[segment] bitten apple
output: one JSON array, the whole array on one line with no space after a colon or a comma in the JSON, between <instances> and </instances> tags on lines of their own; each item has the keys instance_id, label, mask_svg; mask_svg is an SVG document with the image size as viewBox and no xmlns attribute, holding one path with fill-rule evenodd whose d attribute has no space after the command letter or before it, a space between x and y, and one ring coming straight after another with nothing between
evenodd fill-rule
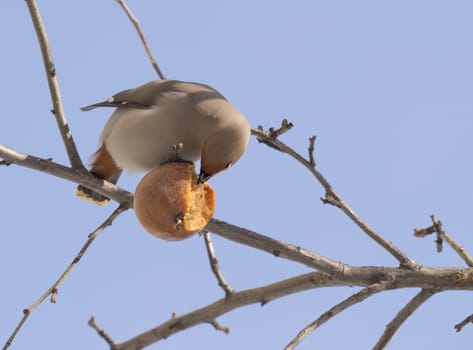
<instances>
[{"instance_id":1,"label":"bitten apple","mask_svg":"<svg viewBox=\"0 0 473 350\"><path fill-rule=\"evenodd\" d=\"M172 162L156 167L146 174L137 186L134 197L134 205L135 213L140 223L148 232L157 237L166 240L181 240L204 228L213 215L215 208L215 197L213 189L207 183L197 184L197 175L193 164L184 162Z\"/></svg>"}]
</instances>

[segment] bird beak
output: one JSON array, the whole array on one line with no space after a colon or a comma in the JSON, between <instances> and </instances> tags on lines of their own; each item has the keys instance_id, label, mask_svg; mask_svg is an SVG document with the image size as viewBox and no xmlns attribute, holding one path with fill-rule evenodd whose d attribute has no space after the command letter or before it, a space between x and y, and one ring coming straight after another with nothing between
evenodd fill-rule
<instances>
[{"instance_id":1,"label":"bird beak","mask_svg":"<svg viewBox=\"0 0 473 350\"><path fill-rule=\"evenodd\" d=\"M201 184L209 180L212 175L206 173L202 170L201 170L197 180L198 185L199 184Z\"/></svg>"}]
</instances>

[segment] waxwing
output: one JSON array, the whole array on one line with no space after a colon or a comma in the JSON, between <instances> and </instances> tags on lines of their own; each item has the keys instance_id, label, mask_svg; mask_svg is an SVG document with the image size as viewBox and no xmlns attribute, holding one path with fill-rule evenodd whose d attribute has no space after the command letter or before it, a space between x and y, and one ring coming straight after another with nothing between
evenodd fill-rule
<instances>
[{"instance_id":1,"label":"waxwing","mask_svg":"<svg viewBox=\"0 0 473 350\"><path fill-rule=\"evenodd\" d=\"M201 158L201 167L198 182L205 182L212 176L231 166L241 157L247 146L250 134L250 126L245 116L224 98L217 90L205 84L168 80L157 80L133 89L123 91L104 101L82 108L83 112L99 107L112 107L116 108L101 133L98 149L91 164L91 173L112 183L116 183L123 169L131 171L147 171L162 164L177 159L193 162ZM78 196L102 205L108 202L107 198L80 185L75 192Z\"/></svg>"}]
</instances>

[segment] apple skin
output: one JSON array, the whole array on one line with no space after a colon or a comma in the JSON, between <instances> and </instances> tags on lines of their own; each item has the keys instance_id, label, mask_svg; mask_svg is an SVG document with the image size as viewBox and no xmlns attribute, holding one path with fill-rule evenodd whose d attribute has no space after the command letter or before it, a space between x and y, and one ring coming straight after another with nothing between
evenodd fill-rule
<instances>
[{"instance_id":1,"label":"apple skin","mask_svg":"<svg viewBox=\"0 0 473 350\"><path fill-rule=\"evenodd\" d=\"M197 176L194 165L186 162L171 162L152 169L142 178L136 189L134 197L134 205L135 213L140 223L146 231L157 237L167 241L175 241L184 239L203 229L212 217L215 209L215 195L213 189L206 183L197 185Z\"/></svg>"}]
</instances>

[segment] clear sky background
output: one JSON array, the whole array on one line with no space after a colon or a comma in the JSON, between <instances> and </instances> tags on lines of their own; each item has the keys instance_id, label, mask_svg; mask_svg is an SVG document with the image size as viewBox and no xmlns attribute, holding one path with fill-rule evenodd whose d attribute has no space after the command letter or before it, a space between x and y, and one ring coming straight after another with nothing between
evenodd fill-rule
<instances>
[{"instance_id":1,"label":"clear sky background","mask_svg":"<svg viewBox=\"0 0 473 350\"><path fill-rule=\"evenodd\" d=\"M413 229L430 225L430 213L442 220L447 231L473 253L473 229L471 224L473 121L473 3L469 1L168 1L129 1L166 77L206 83L216 87L246 115L253 126L278 126L282 118L288 118L296 127L281 139L305 155L309 136L317 134L316 157L320 169L351 207L379 232L421 265L463 266L463 262L447 247L438 255L432 239L413 238ZM143 231L131 210L119 217L96 241L60 289L56 306L45 301L32 315L15 340L11 349L104 349L108 347L86 323L91 315L119 343L169 319L172 313L185 314L223 296L209 267L203 240L197 236L178 243L165 243ZM397 266L393 258L356 228L341 212L320 202L323 190L306 169L287 156L252 140L245 155L231 170L210 180L218 198L215 217L309 249L351 265ZM74 197L75 184L22 167L1 167L0 339L3 344L21 317L21 312L51 285L69 263L87 237L116 207L115 202L100 208ZM99 134L111 111L102 109L83 114L78 108L156 78L132 26L115 1L41 1L39 2L51 43L68 120L83 160L87 161L95 150ZM67 164L67 158L51 110L51 103L35 33L24 1L0 1L0 33L2 45L0 63L2 107L0 143L15 149ZM227 336L207 325L198 326L149 347L155 349L282 349L300 329L359 288L344 287L308 291L268 303L241 308L217 320L232 330ZM453 326L473 311L471 292L444 292L430 299L405 323L390 344L389 349L470 349L473 342L473 326L456 333ZM388 322L418 290L398 290L379 294L337 316L306 339L297 349L371 349ZM310 269L214 236L214 245L224 274L233 288L243 290L306 272ZM125 174L118 185L133 191L142 174Z\"/></svg>"}]
</instances>

